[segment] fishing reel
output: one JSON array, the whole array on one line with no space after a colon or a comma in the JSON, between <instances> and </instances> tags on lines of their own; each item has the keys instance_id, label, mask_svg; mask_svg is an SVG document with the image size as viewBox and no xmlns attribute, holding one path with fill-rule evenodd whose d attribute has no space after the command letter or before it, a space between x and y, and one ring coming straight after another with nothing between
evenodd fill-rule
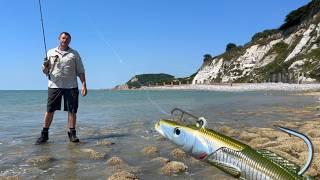
<instances>
[{"instance_id":1,"label":"fishing reel","mask_svg":"<svg viewBox=\"0 0 320 180\"><path fill-rule=\"evenodd\" d=\"M44 58L43 66L47 68L49 67L50 63L50 62L48 58Z\"/></svg>"},{"instance_id":2,"label":"fishing reel","mask_svg":"<svg viewBox=\"0 0 320 180\"><path fill-rule=\"evenodd\" d=\"M57 55L54 56L50 56L49 58L47 57L44 58L43 66L45 67L44 73L47 75L49 80L51 80L50 73L51 72L53 71L54 65L53 66L51 69L50 64L50 58L52 58L53 58L54 62L53 60L54 64L58 62L59 62L59 56Z\"/></svg>"}]
</instances>

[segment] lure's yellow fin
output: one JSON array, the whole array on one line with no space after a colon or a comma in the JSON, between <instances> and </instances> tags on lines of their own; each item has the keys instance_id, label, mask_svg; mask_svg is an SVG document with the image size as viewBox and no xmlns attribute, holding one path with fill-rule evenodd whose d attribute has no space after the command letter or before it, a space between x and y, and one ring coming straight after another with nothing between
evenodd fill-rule
<instances>
[{"instance_id":1,"label":"lure's yellow fin","mask_svg":"<svg viewBox=\"0 0 320 180\"><path fill-rule=\"evenodd\" d=\"M290 161L275 153L266 149L261 149L256 151L264 157L267 158L273 162L284 168L285 168L290 171L297 174L299 172L300 168L298 165Z\"/></svg>"},{"instance_id":2,"label":"lure's yellow fin","mask_svg":"<svg viewBox=\"0 0 320 180\"><path fill-rule=\"evenodd\" d=\"M222 162L214 161L215 160L211 161L210 162L210 163L223 171L227 172L228 173L232 176L236 178L239 178L241 176L241 172L240 169L239 169L236 167L234 167L228 164L226 164Z\"/></svg>"}]
</instances>

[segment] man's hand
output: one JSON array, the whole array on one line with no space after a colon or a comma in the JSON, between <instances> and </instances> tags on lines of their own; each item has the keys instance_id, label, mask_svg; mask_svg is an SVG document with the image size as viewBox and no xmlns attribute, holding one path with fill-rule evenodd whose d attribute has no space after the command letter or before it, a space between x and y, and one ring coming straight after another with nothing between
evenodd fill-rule
<instances>
[{"instance_id":1,"label":"man's hand","mask_svg":"<svg viewBox=\"0 0 320 180\"><path fill-rule=\"evenodd\" d=\"M44 60L42 69L44 74L48 74L49 72L49 65L50 67L49 59L48 61L45 57Z\"/></svg>"},{"instance_id":2,"label":"man's hand","mask_svg":"<svg viewBox=\"0 0 320 180\"><path fill-rule=\"evenodd\" d=\"M49 59L48 61L45 57L43 64L44 67L48 68L49 66Z\"/></svg>"},{"instance_id":3,"label":"man's hand","mask_svg":"<svg viewBox=\"0 0 320 180\"><path fill-rule=\"evenodd\" d=\"M82 96L86 96L87 94L87 89L85 84L83 84L82 87L81 92Z\"/></svg>"},{"instance_id":4,"label":"man's hand","mask_svg":"<svg viewBox=\"0 0 320 180\"><path fill-rule=\"evenodd\" d=\"M82 83L82 87L81 92L82 96L86 96L87 94L86 80L85 75L84 73L80 73L79 76L80 79Z\"/></svg>"}]
</instances>

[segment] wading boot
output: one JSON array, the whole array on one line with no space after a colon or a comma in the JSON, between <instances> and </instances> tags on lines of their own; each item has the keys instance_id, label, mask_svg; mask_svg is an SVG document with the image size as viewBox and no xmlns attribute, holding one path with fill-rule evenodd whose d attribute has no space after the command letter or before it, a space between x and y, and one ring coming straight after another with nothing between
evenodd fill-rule
<instances>
[{"instance_id":1,"label":"wading boot","mask_svg":"<svg viewBox=\"0 0 320 180\"><path fill-rule=\"evenodd\" d=\"M48 133L50 132L47 131L43 131L42 129L41 134L41 136L39 137L35 143L37 145L43 144L46 143L49 138Z\"/></svg>"},{"instance_id":2,"label":"wading boot","mask_svg":"<svg viewBox=\"0 0 320 180\"><path fill-rule=\"evenodd\" d=\"M74 129L70 129L70 131L68 131L68 135L70 142L77 143L79 142L79 139L76 135L76 130Z\"/></svg>"}]
</instances>

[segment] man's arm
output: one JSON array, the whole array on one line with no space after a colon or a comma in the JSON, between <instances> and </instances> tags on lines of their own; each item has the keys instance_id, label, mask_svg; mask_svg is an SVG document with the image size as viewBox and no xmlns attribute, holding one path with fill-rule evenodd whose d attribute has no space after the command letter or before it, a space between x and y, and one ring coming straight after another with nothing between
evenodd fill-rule
<instances>
[{"instance_id":1,"label":"man's arm","mask_svg":"<svg viewBox=\"0 0 320 180\"><path fill-rule=\"evenodd\" d=\"M82 96L86 96L87 95L87 91L86 82L85 73L81 73L80 72L79 77L82 83L82 87L81 92Z\"/></svg>"}]
</instances>

